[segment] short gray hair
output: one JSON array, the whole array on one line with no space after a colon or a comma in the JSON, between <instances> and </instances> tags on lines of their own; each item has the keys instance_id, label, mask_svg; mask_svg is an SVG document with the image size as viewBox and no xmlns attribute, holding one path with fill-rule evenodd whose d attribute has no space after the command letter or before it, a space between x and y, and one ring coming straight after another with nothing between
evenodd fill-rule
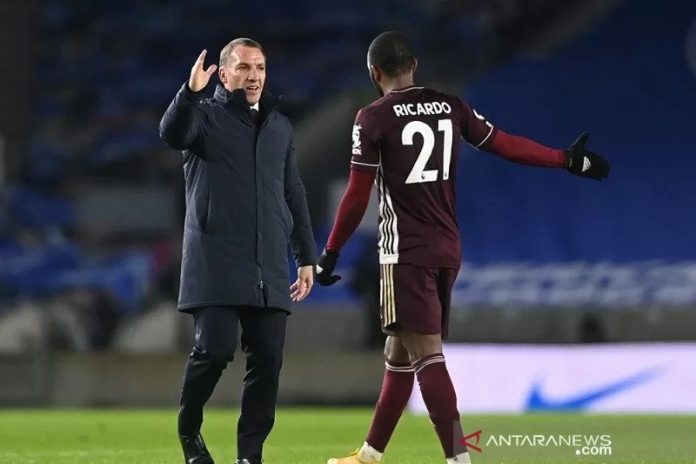
<instances>
[{"instance_id":1,"label":"short gray hair","mask_svg":"<svg viewBox=\"0 0 696 464\"><path fill-rule=\"evenodd\" d=\"M259 49L265 57L265 53L261 45L256 41L250 38L236 38L227 44L222 50L220 54L219 66L221 67L227 64L231 54L237 46L245 46Z\"/></svg>"}]
</instances>

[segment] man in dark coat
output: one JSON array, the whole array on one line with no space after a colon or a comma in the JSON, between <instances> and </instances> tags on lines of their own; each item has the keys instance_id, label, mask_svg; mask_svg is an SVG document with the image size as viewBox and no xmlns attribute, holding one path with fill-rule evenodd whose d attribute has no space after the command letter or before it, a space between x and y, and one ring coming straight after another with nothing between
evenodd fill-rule
<instances>
[{"instance_id":1,"label":"man in dark coat","mask_svg":"<svg viewBox=\"0 0 696 464\"><path fill-rule=\"evenodd\" d=\"M186 208L180 290L178 308L194 315L195 345L186 365L178 421L178 429L186 464L213 464L200 433L204 406L228 362L232 361L237 342L238 325L242 327L241 348L247 360L237 434L238 464L256 464L261 462L263 444L273 425L287 315L292 301L301 302L311 290L316 252L304 189L294 152L293 131L288 119L276 110L279 99L263 92L266 73L264 52L259 44L251 39L234 39L221 52L218 74L222 85L218 85L213 98L204 99L202 94L217 66L204 67L206 51L202 52L192 68L189 81L180 89L160 122L160 136L171 148L182 150L186 185ZM291 247L298 269L298 278L289 289L288 243Z\"/></svg>"}]
</instances>

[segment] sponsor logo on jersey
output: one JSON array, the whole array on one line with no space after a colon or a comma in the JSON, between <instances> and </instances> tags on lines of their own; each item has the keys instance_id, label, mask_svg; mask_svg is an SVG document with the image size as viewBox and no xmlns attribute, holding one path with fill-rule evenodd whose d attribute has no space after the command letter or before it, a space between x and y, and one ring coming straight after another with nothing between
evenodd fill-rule
<instances>
[{"instance_id":1,"label":"sponsor logo on jersey","mask_svg":"<svg viewBox=\"0 0 696 464\"><path fill-rule=\"evenodd\" d=\"M352 136L352 155L361 155L361 148L360 131L363 127L360 125L353 125Z\"/></svg>"},{"instance_id":2,"label":"sponsor logo on jersey","mask_svg":"<svg viewBox=\"0 0 696 464\"><path fill-rule=\"evenodd\" d=\"M443 113L447 114L451 113L452 109L450 105L446 102L428 102L424 103L406 103L393 105L393 109L397 117L406 116L433 115L443 114Z\"/></svg>"}]
</instances>

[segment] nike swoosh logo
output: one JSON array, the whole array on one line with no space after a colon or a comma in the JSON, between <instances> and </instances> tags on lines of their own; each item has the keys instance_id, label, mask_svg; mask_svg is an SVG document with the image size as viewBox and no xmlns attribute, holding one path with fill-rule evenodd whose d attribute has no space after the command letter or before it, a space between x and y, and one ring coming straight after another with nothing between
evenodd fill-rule
<instances>
[{"instance_id":1,"label":"nike swoosh logo","mask_svg":"<svg viewBox=\"0 0 696 464\"><path fill-rule=\"evenodd\" d=\"M572 410L576 411L584 409L593 403L601 399L606 398L650 381L663 370L659 368L651 368L628 377L601 387L596 388L571 396L560 399L551 399L542 393L542 388L540 380L534 383L528 397L527 406L527 411L553 411Z\"/></svg>"}]
</instances>

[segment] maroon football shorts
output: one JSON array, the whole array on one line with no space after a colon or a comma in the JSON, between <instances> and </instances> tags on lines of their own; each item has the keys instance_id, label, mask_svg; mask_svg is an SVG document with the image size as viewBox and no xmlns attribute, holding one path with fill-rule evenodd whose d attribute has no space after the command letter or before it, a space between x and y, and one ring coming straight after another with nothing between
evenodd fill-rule
<instances>
[{"instance_id":1,"label":"maroon football shorts","mask_svg":"<svg viewBox=\"0 0 696 464\"><path fill-rule=\"evenodd\" d=\"M447 338L452 288L455 282L459 270L448 268L429 268L408 264L381 264L380 269L380 315L383 332L389 335L396 335L400 329L420 334L441 334L443 338Z\"/></svg>"}]
</instances>

